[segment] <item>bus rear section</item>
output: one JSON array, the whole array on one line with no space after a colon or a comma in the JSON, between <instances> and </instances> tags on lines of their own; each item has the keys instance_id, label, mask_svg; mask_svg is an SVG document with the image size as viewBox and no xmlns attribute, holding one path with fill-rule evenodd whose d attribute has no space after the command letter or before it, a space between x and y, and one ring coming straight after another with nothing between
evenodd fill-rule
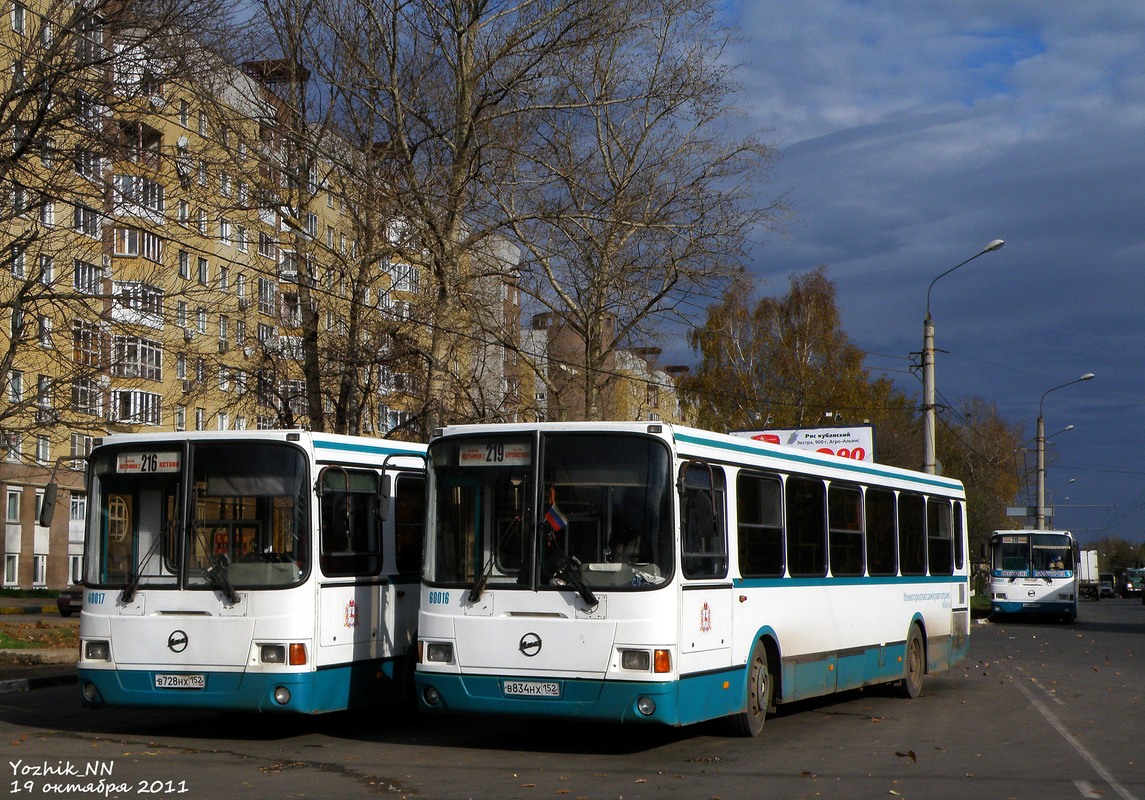
<instances>
[{"instance_id":1,"label":"bus rear section","mask_svg":"<svg viewBox=\"0 0 1145 800\"><path fill-rule=\"evenodd\" d=\"M993 613L997 615L1019 615L1060 618L1071 622L1077 615L1079 585L1078 576L1078 548L1071 533L1066 531L1016 530L1012 531L996 531L991 538L991 571L988 591Z\"/></svg>"}]
</instances>

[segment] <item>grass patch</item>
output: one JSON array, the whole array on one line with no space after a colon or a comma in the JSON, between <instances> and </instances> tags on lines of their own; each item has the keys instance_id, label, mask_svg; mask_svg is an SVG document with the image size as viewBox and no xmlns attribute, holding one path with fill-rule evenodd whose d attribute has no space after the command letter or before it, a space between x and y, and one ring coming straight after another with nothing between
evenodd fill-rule
<instances>
[{"instance_id":1,"label":"grass patch","mask_svg":"<svg viewBox=\"0 0 1145 800\"><path fill-rule=\"evenodd\" d=\"M78 624L51 624L42 622L32 623L0 623L0 649L77 649L79 644L78 631Z\"/></svg>"}]
</instances>

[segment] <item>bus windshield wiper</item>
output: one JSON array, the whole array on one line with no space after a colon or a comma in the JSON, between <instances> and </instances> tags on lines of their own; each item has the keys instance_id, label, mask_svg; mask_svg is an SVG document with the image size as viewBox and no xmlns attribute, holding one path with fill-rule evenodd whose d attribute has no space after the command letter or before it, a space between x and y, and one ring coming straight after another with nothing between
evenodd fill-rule
<instances>
[{"instance_id":1,"label":"bus windshield wiper","mask_svg":"<svg viewBox=\"0 0 1145 800\"><path fill-rule=\"evenodd\" d=\"M214 559L211 564L206 570L206 577L220 589L233 606L238 604L240 599L229 579L228 572L228 558L223 555Z\"/></svg>"},{"instance_id":2,"label":"bus windshield wiper","mask_svg":"<svg viewBox=\"0 0 1145 800\"><path fill-rule=\"evenodd\" d=\"M471 589L468 596L468 600L475 603L480 600L492 572L497 552L512 531L520 526L521 520L518 515L497 540L497 544L490 553L489 557Z\"/></svg>"},{"instance_id":3,"label":"bus windshield wiper","mask_svg":"<svg viewBox=\"0 0 1145 800\"><path fill-rule=\"evenodd\" d=\"M140 583L146 566L161 544L167 537L174 523L170 523L162 528L160 534L155 539L144 555L143 559L138 564L135 573L122 589L122 600L125 605L131 603Z\"/></svg>"},{"instance_id":4,"label":"bus windshield wiper","mask_svg":"<svg viewBox=\"0 0 1145 800\"><path fill-rule=\"evenodd\" d=\"M579 571L580 563L577 558L566 553L560 546L551 527L543 536L556 557L556 565L553 573L554 577L561 576L573 587L592 612L599 606L599 600L583 581Z\"/></svg>"}]
</instances>

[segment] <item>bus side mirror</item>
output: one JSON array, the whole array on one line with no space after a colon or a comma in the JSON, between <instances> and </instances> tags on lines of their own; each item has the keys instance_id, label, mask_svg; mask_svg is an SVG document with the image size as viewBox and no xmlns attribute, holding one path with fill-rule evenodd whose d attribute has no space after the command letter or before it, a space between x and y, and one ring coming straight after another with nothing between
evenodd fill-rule
<instances>
[{"instance_id":1,"label":"bus side mirror","mask_svg":"<svg viewBox=\"0 0 1145 800\"><path fill-rule=\"evenodd\" d=\"M58 485L53 482L46 485L41 504L38 524L43 527L48 527L51 525L54 515L58 492Z\"/></svg>"}]
</instances>

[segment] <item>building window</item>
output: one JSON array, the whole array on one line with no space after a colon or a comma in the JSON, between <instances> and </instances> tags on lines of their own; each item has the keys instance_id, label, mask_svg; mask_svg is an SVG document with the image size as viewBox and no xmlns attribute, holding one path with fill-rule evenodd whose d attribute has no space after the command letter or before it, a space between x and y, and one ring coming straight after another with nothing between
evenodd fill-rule
<instances>
[{"instance_id":1,"label":"building window","mask_svg":"<svg viewBox=\"0 0 1145 800\"><path fill-rule=\"evenodd\" d=\"M39 464L48 464L51 460L51 450L50 437L41 435L37 436L36 447L36 459Z\"/></svg>"},{"instance_id":2,"label":"building window","mask_svg":"<svg viewBox=\"0 0 1145 800\"><path fill-rule=\"evenodd\" d=\"M72 433L70 443L70 454L72 458L71 468L75 470L80 470L84 469L84 460L90 453L93 443L93 437L85 434ZM84 497L81 495L73 495L73 498L80 497Z\"/></svg>"},{"instance_id":3,"label":"building window","mask_svg":"<svg viewBox=\"0 0 1145 800\"><path fill-rule=\"evenodd\" d=\"M45 410L50 410L52 407L52 381L50 377L42 374L38 376L36 405L38 409Z\"/></svg>"},{"instance_id":4,"label":"building window","mask_svg":"<svg viewBox=\"0 0 1145 800\"><path fill-rule=\"evenodd\" d=\"M24 247L15 244L12 249L12 255L10 265L10 270L13 278L22 279L26 276L26 253Z\"/></svg>"},{"instance_id":5,"label":"building window","mask_svg":"<svg viewBox=\"0 0 1145 800\"><path fill-rule=\"evenodd\" d=\"M195 410L195 429L199 431L205 430L206 412L204 408L198 407Z\"/></svg>"},{"instance_id":6,"label":"building window","mask_svg":"<svg viewBox=\"0 0 1145 800\"><path fill-rule=\"evenodd\" d=\"M274 238L269 234L261 230L259 233L258 254L264 257L274 259L276 250Z\"/></svg>"},{"instance_id":7,"label":"building window","mask_svg":"<svg viewBox=\"0 0 1145 800\"><path fill-rule=\"evenodd\" d=\"M101 293L103 286L103 271L101 266L85 261L77 259L74 263L73 286L79 293L94 295Z\"/></svg>"},{"instance_id":8,"label":"building window","mask_svg":"<svg viewBox=\"0 0 1145 800\"><path fill-rule=\"evenodd\" d=\"M40 346L49 349L53 347L52 338L52 322L51 318L44 315L38 316L38 331L37 338Z\"/></svg>"},{"instance_id":9,"label":"building window","mask_svg":"<svg viewBox=\"0 0 1145 800\"><path fill-rule=\"evenodd\" d=\"M0 445L4 450L4 457L6 461L17 463L21 460L22 454L22 438L20 434L16 432L6 432L0 435Z\"/></svg>"},{"instance_id":10,"label":"building window","mask_svg":"<svg viewBox=\"0 0 1145 800\"><path fill-rule=\"evenodd\" d=\"M184 250L180 250L178 253L178 263L179 277L185 279L190 279L190 257L188 252Z\"/></svg>"},{"instance_id":11,"label":"building window","mask_svg":"<svg viewBox=\"0 0 1145 800\"><path fill-rule=\"evenodd\" d=\"M207 258L199 257L197 260L197 268L198 284L205 286L209 285L210 276L209 273L209 262Z\"/></svg>"},{"instance_id":12,"label":"building window","mask_svg":"<svg viewBox=\"0 0 1145 800\"><path fill-rule=\"evenodd\" d=\"M14 490L10 489L7 493L6 514L6 521L9 523L20 523L20 502L21 494L20 490Z\"/></svg>"},{"instance_id":13,"label":"building window","mask_svg":"<svg viewBox=\"0 0 1145 800\"><path fill-rule=\"evenodd\" d=\"M99 180L102 174L103 166L103 158L95 151L81 147L77 147L74 152L73 162L75 171L81 176L92 181Z\"/></svg>"},{"instance_id":14,"label":"building window","mask_svg":"<svg viewBox=\"0 0 1145 800\"><path fill-rule=\"evenodd\" d=\"M161 404L162 398L159 394L133 390L117 390L112 392L112 397L114 421L141 424L156 425L160 424Z\"/></svg>"},{"instance_id":15,"label":"building window","mask_svg":"<svg viewBox=\"0 0 1145 800\"><path fill-rule=\"evenodd\" d=\"M71 386L71 408L74 412L98 416L102 415L102 389L98 382L89 378L80 378L72 381Z\"/></svg>"},{"instance_id":16,"label":"building window","mask_svg":"<svg viewBox=\"0 0 1145 800\"><path fill-rule=\"evenodd\" d=\"M23 373L19 370L10 370L8 378L8 391L7 393L9 402L14 403L18 403L22 401L23 389Z\"/></svg>"},{"instance_id":17,"label":"building window","mask_svg":"<svg viewBox=\"0 0 1145 800\"><path fill-rule=\"evenodd\" d=\"M46 568L47 556L38 554L34 556L34 563L33 586L39 586L41 587L46 585Z\"/></svg>"},{"instance_id":18,"label":"building window","mask_svg":"<svg viewBox=\"0 0 1145 800\"><path fill-rule=\"evenodd\" d=\"M16 586L18 582L18 555L14 554L6 554L5 561L5 571L4 582L5 586Z\"/></svg>"},{"instance_id":19,"label":"building window","mask_svg":"<svg viewBox=\"0 0 1145 800\"><path fill-rule=\"evenodd\" d=\"M113 288L114 294L114 308L119 309L127 309L154 318L153 327L161 327L163 310L164 292L161 288L143 283L116 283Z\"/></svg>"},{"instance_id":20,"label":"building window","mask_svg":"<svg viewBox=\"0 0 1145 800\"><path fill-rule=\"evenodd\" d=\"M81 204L76 204L74 211L74 231L93 238L100 238L101 232L100 214L96 210Z\"/></svg>"},{"instance_id":21,"label":"building window","mask_svg":"<svg viewBox=\"0 0 1145 800\"><path fill-rule=\"evenodd\" d=\"M260 313L273 316L275 312L276 288L275 282L264 278L258 278L258 285L259 296L258 301L258 309Z\"/></svg>"},{"instance_id":22,"label":"building window","mask_svg":"<svg viewBox=\"0 0 1145 800\"><path fill-rule=\"evenodd\" d=\"M45 286L51 286L54 279L54 260L52 256L46 255L39 256L40 279L40 283Z\"/></svg>"},{"instance_id":23,"label":"building window","mask_svg":"<svg viewBox=\"0 0 1145 800\"><path fill-rule=\"evenodd\" d=\"M182 405L178 405L175 409L174 420L174 426L176 431L186 431L186 406Z\"/></svg>"},{"instance_id":24,"label":"building window","mask_svg":"<svg viewBox=\"0 0 1145 800\"><path fill-rule=\"evenodd\" d=\"M82 320L74 320L72 325L73 335L73 356L76 363L83 366L94 367L100 366L101 360L101 332L98 325Z\"/></svg>"},{"instance_id":25,"label":"building window","mask_svg":"<svg viewBox=\"0 0 1145 800\"><path fill-rule=\"evenodd\" d=\"M163 348L160 342L132 336L115 336L113 340L114 354L111 373L117 377L135 377L158 381L162 379L162 358Z\"/></svg>"},{"instance_id":26,"label":"building window","mask_svg":"<svg viewBox=\"0 0 1145 800\"><path fill-rule=\"evenodd\" d=\"M74 522L84 522L86 515L86 495L73 493L70 497L70 508L69 519Z\"/></svg>"}]
</instances>

